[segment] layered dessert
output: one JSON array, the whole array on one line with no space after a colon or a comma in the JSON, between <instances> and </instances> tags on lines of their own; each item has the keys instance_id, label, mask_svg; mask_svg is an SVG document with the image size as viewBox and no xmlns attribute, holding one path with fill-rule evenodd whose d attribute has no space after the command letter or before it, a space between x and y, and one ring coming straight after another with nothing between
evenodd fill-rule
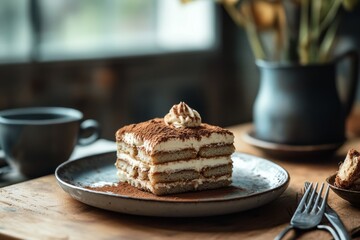
<instances>
[{"instance_id":1,"label":"layered dessert","mask_svg":"<svg viewBox=\"0 0 360 240\"><path fill-rule=\"evenodd\" d=\"M115 164L120 181L128 183L137 188L159 195L171 194L184 192L219 188L231 184L232 170L232 164L231 155L234 151L234 135L229 131L220 127L202 123L199 113L183 102L172 107L167 115L163 118L157 118L144 122L123 127L116 132L117 154L117 159Z\"/></svg>"},{"instance_id":2,"label":"layered dessert","mask_svg":"<svg viewBox=\"0 0 360 240\"><path fill-rule=\"evenodd\" d=\"M348 152L346 157L344 161L340 166L335 179L335 186L346 189L355 190L360 190L360 153L354 149L350 149Z\"/></svg>"}]
</instances>

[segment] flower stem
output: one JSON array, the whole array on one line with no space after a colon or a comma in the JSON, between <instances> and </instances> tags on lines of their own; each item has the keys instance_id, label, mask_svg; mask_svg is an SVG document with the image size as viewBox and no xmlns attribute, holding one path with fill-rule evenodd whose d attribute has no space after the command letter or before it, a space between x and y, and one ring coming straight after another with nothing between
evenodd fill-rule
<instances>
[{"instance_id":1,"label":"flower stem","mask_svg":"<svg viewBox=\"0 0 360 240\"><path fill-rule=\"evenodd\" d=\"M251 9L247 12L248 17L246 20L244 17L240 12L240 8L238 10L234 4L228 4L224 3L225 10L226 10L235 23L239 26L244 26L248 37L249 42L256 59L266 59L266 55L261 42L260 37L256 28L255 20L254 20Z\"/></svg>"},{"instance_id":2,"label":"flower stem","mask_svg":"<svg viewBox=\"0 0 360 240\"><path fill-rule=\"evenodd\" d=\"M323 21L320 23L320 27L319 31L322 32L326 30L334 20L336 17L338 11L342 3L342 0L334 0L334 1L328 12L325 16Z\"/></svg>"},{"instance_id":3,"label":"flower stem","mask_svg":"<svg viewBox=\"0 0 360 240\"><path fill-rule=\"evenodd\" d=\"M318 46L320 35L320 30L319 32L320 26L320 17L322 4L322 0L316 0L311 2L312 4L311 9L312 13L311 18L311 26L312 30L310 32L310 59L311 62L316 62L318 58Z\"/></svg>"},{"instance_id":4,"label":"flower stem","mask_svg":"<svg viewBox=\"0 0 360 240\"><path fill-rule=\"evenodd\" d=\"M329 27L320 46L319 51L319 62L325 62L329 60L330 51L334 45L336 33L340 22L340 20L338 17L333 24Z\"/></svg>"},{"instance_id":5,"label":"flower stem","mask_svg":"<svg viewBox=\"0 0 360 240\"><path fill-rule=\"evenodd\" d=\"M300 63L303 64L307 64L309 61L309 50L308 52L309 46L309 18L308 14L309 6L309 0L301 0L301 13L300 20L299 39L299 43L298 50L300 58Z\"/></svg>"}]
</instances>

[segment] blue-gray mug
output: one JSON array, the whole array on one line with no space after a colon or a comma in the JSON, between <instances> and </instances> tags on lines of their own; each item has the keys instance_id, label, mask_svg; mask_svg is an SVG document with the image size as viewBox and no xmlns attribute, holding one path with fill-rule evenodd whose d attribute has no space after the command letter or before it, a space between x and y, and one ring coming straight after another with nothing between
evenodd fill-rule
<instances>
[{"instance_id":1,"label":"blue-gray mug","mask_svg":"<svg viewBox=\"0 0 360 240\"><path fill-rule=\"evenodd\" d=\"M82 112L75 109L59 107L30 107L28 108L19 108L0 111L0 145L5 154L5 160L11 166L12 171L16 171L26 177L32 178L52 173L59 164L68 160L76 145L87 145L92 143L100 137L99 125L97 121L90 119L84 121Z\"/></svg>"}]
</instances>

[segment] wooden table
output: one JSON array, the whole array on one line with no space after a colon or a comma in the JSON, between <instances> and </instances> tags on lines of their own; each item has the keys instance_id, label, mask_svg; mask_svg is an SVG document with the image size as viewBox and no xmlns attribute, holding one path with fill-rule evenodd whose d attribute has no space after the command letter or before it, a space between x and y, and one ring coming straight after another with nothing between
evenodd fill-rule
<instances>
[{"instance_id":1,"label":"wooden table","mask_svg":"<svg viewBox=\"0 0 360 240\"><path fill-rule=\"evenodd\" d=\"M244 143L241 136L251 126L247 124L235 126L230 128L235 134L235 143L237 151L244 152L268 158L287 169L291 177L290 185L286 191L276 200L271 203L256 209L228 215L198 218L166 218L135 216L110 212L85 205L73 199L58 186L53 175L47 176L6 187L0 189L0 239L126 239L167 239L171 238L186 239L273 239L288 223L295 208L302 188L305 181L324 182L326 177L338 170L338 162L344 159L347 150L351 147L360 148L360 138L350 139L338 152L334 158L316 161L299 160L292 161L272 159L263 155L260 151ZM339 214L348 230L350 231L360 226L360 209L354 207L331 192L329 199L329 203ZM319 231L314 231L301 236L301 239L331 239L330 233Z\"/></svg>"}]
</instances>

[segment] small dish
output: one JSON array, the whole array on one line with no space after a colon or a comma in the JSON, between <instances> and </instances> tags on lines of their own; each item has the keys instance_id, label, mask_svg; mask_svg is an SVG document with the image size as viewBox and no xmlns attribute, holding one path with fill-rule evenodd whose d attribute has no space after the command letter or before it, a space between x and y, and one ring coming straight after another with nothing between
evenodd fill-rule
<instances>
[{"instance_id":1,"label":"small dish","mask_svg":"<svg viewBox=\"0 0 360 240\"><path fill-rule=\"evenodd\" d=\"M359 207L360 205L360 191L349 190L340 188L334 185L336 174L334 174L332 175L326 179L327 183L329 184L331 189L340 197L349 202L353 205Z\"/></svg>"},{"instance_id":2,"label":"small dish","mask_svg":"<svg viewBox=\"0 0 360 240\"><path fill-rule=\"evenodd\" d=\"M279 158L299 159L308 158L314 159L328 157L335 153L336 150L342 146L344 142L314 145L296 145L280 144L272 142L265 141L257 138L252 128L242 135L244 141L248 144L257 148L262 151L267 155L272 156Z\"/></svg>"}]
</instances>

